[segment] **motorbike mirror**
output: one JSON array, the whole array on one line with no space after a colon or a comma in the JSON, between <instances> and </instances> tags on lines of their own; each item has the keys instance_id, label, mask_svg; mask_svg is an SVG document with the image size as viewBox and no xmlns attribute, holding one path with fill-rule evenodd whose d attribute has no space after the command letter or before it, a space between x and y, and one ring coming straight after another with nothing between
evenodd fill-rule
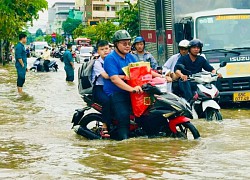
<instances>
[{"instance_id":1,"label":"motorbike mirror","mask_svg":"<svg viewBox=\"0 0 250 180\"><path fill-rule=\"evenodd\" d=\"M227 63L226 61L222 61L220 64L220 67L224 67L228 64Z\"/></svg>"}]
</instances>

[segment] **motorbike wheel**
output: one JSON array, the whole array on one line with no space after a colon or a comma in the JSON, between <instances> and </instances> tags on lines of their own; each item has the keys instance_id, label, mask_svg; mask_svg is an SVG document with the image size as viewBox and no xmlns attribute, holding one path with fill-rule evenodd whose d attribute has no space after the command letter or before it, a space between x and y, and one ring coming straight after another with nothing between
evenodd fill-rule
<instances>
[{"instance_id":1,"label":"motorbike wheel","mask_svg":"<svg viewBox=\"0 0 250 180\"><path fill-rule=\"evenodd\" d=\"M222 120L222 116L219 110L211 108L207 108L205 111L205 116L206 120L210 121L215 120Z\"/></svg>"},{"instance_id":2,"label":"motorbike wheel","mask_svg":"<svg viewBox=\"0 0 250 180\"><path fill-rule=\"evenodd\" d=\"M29 71L35 72L38 70L34 67L33 67L29 69L31 70Z\"/></svg>"},{"instance_id":3,"label":"motorbike wheel","mask_svg":"<svg viewBox=\"0 0 250 180\"><path fill-rule=\"evenodd\" d=\"M100 133L101 131L103 121L101 115L96 113L92 113L85 116L80 120L79 124L81 128L87 131L88 131L85 135L85 132L83 136L89 139L100 139L101 137ZM95 138L98 137L100 138Z\"/></svg>"},{"instance_id":4,"label":"motorbike wheel","mask_svg":"<svg viewBox=\"0 0 250 180\"><path fill-rule=\"evenodd\" d=\"M177 133L177 137L184 138L184 139L188 139L188 138L189 134L188 136L189 131L190 131L194 139L198 139L200 136L199 132L198 131L194 125L190 122L184 122L186 123L179 124L178 127L179 128Z\"/></svg>"}]
</instances>

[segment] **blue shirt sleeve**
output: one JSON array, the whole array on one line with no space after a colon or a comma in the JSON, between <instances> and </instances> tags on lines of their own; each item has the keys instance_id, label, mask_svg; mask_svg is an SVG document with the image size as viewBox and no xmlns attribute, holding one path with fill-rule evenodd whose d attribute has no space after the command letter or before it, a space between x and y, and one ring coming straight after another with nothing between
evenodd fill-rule
<instances>
[{"instance_id":1,"label":"blue shirt sleeve","mask_svg":"<svg viewBox=\"0 0 250 180\"><path fill-rule=\"evenodd\" d=\"M184 57L182 55L177 61L177 62L174 68L174 72L178 71L177 70L176 66L177 64L181 64L185 65L184 62Z\"/></svg>"},{"instance_id":2,"label":"blue shirt sleeve","mask_svg":"<svg viewBox=\"0 0 250 180\"><path fill-rule=\"evenodd\" d=\"M111 77L115 75L119 75L119 67L117 61L110 55L108 55L105 59L104 64L104 68L105 72L110 76L108 77Z\"/></svg>"},{"instance_id":3,"label":"blue shirt sleeve","mask_svg":"<svg viewBox=\"0 0 250 180\"><path fill-rule=\"evenodd\" d=\"M139 61L136 56L136 55L131 54L127 54L127 56L131 56L129 57L132 62L138 62Z\"/></svg>"},{"instance_id":4,"label":"blue shirt sleeve","mask_svg":"<svg viewBox=\"0 0 250 180\"><path fill-rule=\"evenodd\" d=\"M132 55L135 60L136 58L136 61L139 61L139 58L137 54L130 54Z\"/></svg>"},{"instance_id":5,"label":"blue shirt sleeve","mask_svg":"<svg viewBox=\"0 0 250 180\"><path fill-rule=\"evenodd\" d=\"M69 51L67 56L69 61L69 62L73 62L73 57L71 52Z\"/></svg>"},{"instance_id":6,"label":"blue shirt sleeve","mask_svg":"<svg viewBox=\"0 0 250 180\"><path fill-rule=\"evenodd\" d=\"M16 60L21 59L22 59L22 53L23 47L19 44L17 44L16 47L15 52L15 56Z\"/></svg>"},{"instance_id":7,"label":"blue shirt sleeve","mask_svg":"<svg viewBox=\"0 0 250 180\"><path fill-rule=\"evenodd\" d=\"M202 68L206 71L210 72L214 70L214 69L208 62L205 58L201 56L199 57L202 57L203 61L203 65Z\"/></svg>"},{"instance_id":8,"label":"blue shirt sleeve","mask_svg":"<svg viewBox=\"0 0 250 180\"><path fill-rule=\"evenodd\" d=\"M149 53L151 67L156 70L158 66L158 64L156 60L151 53L150 55Z\"/></svg>"}]
</instances>

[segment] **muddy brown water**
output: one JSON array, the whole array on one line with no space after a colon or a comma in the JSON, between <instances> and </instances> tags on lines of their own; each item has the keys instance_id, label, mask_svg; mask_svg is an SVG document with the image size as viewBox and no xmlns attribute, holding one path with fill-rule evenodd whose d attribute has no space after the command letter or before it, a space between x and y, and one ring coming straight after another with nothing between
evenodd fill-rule
<instances>
[{"instance_id":1,"label":"muddy brown water","mask_svg":"<svg viewBox=\"0 0 250 180\"><path fill-rule=\"evenodd\" d=\"M207 122L201 119L192 121L198 129L202 137L200 140L182 140L166 138L154 139L139 138L120 142L112 141L89 141L75 134L71 129L71 120L74 110L85 105L78 94L76 82L69 84L65 82L65 74L62 63L58 60L59 72L40 73L28 72L24 90L27 94L23 96L19 96L16 91L16 74L14 66L0 67L0 179L235 179L250 179L250 145L249 141L250 133L250 112L248 107L222 109L224 122ZM30 58L29 65L33 62L34 58Z\"/></svg>"}]
</instances>

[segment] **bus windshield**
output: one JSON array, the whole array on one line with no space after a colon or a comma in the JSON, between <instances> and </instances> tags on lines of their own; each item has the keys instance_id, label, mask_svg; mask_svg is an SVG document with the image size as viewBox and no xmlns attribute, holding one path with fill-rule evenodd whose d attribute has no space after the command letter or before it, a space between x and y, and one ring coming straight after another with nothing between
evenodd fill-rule
<instances>
[{"instance_id":1,"label":"bus windshield","mask_svg":"<svg viewBox=\"0 0 250 180\"><path fill-rule=\"evenodd\" d=\"M250 33L250 15L248 14L246 15L228 15L210 16L197 18L196 25L196 37L200 39L204 43L203 50L220 49L229 49L245 47L250 47L250 39L248 38Z\"/></svg>"}]
</instances>

